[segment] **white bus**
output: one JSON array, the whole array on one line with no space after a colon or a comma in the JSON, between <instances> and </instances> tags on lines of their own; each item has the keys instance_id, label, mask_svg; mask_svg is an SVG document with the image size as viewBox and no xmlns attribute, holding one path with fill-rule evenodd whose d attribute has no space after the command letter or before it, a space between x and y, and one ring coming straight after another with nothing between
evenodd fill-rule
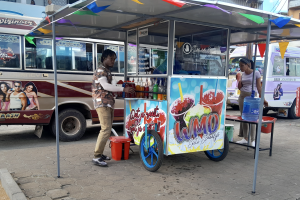
<instances>
[{"instance_id":1,"label":"white bus","mask_svg":"<svg viewBox=\"0 0 300 200\"><path fill-rule=\"evenodd\" d=\"M269 56L269 60L267 68L266 77L261 78L266 78L265 99L269 102L269 107L265 108L264 113L265 114L270 110L278 111L278 115L286 117L293 119L297 118L296 113L296 92L299 87L300 89L300 48L294 47L288 47L286 51L285 55L283 59L281 57L279 46L278 44L270 44ZM235 107L239 106L237 100L238 100L239 92L237 88L237 82L233 76L235 74L239 72L238 59L245 56L246 52L246 47L238 47L232 54L230 60L232 67L230 74L231 84L228 88L228 99L227 103ZM256 64L257 70L263 74L263 70L262 70L264 62L263 58L261 58L258 51L257 55L257 60Z\"/></svg>"}]
</instances>

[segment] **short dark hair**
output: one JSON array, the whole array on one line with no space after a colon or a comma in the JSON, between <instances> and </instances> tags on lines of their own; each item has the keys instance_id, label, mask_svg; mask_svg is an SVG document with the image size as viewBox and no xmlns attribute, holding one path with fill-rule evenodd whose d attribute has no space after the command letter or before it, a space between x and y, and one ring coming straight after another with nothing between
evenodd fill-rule
<instances>
[{"instance_id":1,"label":"short dark hair","mask_svg":"<svg viewBox=\"0 0 300 200\"><path fill-rule=\"evenodd\" d=\"M103 63L104 59L105 59L109 56L113 57L111 56L116 56L116 53L113 51L109 49L106 49L102 54L101 59L101 63Z\"/></svg>"},{"instance_id":2,"label":"short dark hair","mask_svg":"<svg viewBox=\"0 0 300 200\"><path fill-rule=\"evenodd\" d=\"M14 85L17 83L21 85L22 87L22 85L21 81L14 81Z\"/></svg>"}]
</instances>

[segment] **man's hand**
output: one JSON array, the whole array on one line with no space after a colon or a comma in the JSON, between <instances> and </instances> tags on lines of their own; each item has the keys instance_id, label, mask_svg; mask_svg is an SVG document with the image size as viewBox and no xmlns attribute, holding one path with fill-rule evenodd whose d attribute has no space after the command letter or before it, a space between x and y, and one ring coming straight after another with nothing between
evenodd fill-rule
<instances>
[{"instance_id":1,"label":"man's hand","mask_svg":"<svg viewBox=\"0 0 300 200\"><path fill-rule=\"evenodd\" d=\"M131 87L125 87L123 91L126 93L133 94L135 93L135 89Z\"/></svg>"}]
</instances>

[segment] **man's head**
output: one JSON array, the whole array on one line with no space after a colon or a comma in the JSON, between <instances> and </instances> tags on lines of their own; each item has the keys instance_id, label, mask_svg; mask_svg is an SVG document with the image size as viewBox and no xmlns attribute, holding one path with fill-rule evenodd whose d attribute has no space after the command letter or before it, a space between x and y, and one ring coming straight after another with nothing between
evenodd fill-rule
<instances>
[{"instance_id":1,"label":"man's head","mask_svg":"<svg viewBox=\"0 0 300 200\"><path fill-rule=\"evenodd\" d=\"M14 89L16 92L20 92L22 88L21 89L22 85L20 81L15 81L14 84Z\"/></svg>"},{"instance_id":2,"label":"man's head","mask_svg":"<svg viewBox=\"0 0 300 200\"><path fill-rule=\"evenodd\" d=\"M103 53L101 57L101 61L105 68L106 67L113 67L116 59L117 57L115 52L109 49L106 49Z\"/></svg>"}]
</instances>

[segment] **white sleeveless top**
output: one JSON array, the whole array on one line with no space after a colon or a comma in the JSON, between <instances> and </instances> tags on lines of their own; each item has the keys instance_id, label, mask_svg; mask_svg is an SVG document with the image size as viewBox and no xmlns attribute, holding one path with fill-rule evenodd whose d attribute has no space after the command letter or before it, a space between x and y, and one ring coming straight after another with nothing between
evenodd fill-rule
<instances>
[{"instance_id":1,"label":"white sleeveless top","mask_svg":"<svg viewBox=\"0 0 300 200\"><path fill-rule=\"evenodd\" d=\"M20 100L19 96L23 93L21 92L16 95L14 95L14 91L10 96L10 109L18 109L22 108L21 98Z\"/></svg>"}]
</instances>

